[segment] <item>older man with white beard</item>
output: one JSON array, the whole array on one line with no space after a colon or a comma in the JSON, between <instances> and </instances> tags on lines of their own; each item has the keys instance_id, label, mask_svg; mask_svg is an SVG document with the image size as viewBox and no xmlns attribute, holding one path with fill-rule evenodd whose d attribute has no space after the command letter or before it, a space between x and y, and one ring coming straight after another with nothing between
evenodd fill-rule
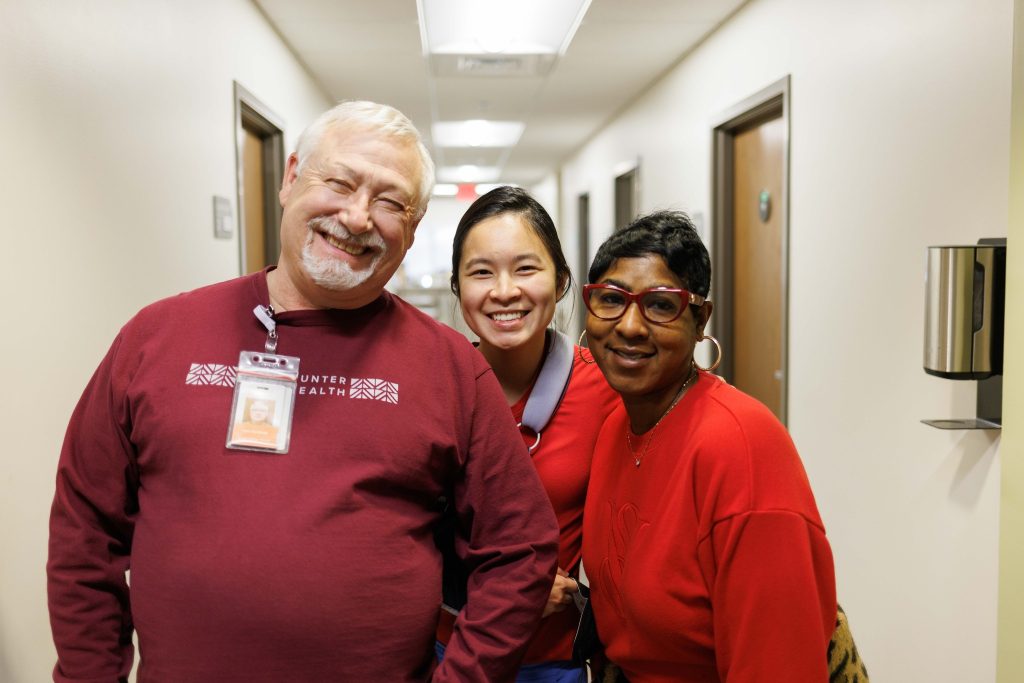
<instances>
[{"instance_id":1,"label":"older man with white beard","mask_svg":"<svg viewBox=\"0 0 1024 683\"><path fill-rule=\"evenodd\" d=\"M512 681L529 636L534 632L555 571L556 522L492 372L464 339L383 290L410 246L433 187L433 165L412 123L390 106L348 101L327 112L304 132L288 162L282 189L281 257L278 267L154 303L127 322L90 382L70 421L60 461L52 513L48 573L51 622L58 653L54 681L125 681L133 661L132 631L137 632L141 654L139 678L151 683L321 681ZM432 539L442 495L452 500L462 534L455 544L470 573L467 599L443 664L434 661L433 642L440 595L441 559ZM233 424L257 400L272 401L274 432L252 442L234 437Z\"/></svg>"}]
</instances>

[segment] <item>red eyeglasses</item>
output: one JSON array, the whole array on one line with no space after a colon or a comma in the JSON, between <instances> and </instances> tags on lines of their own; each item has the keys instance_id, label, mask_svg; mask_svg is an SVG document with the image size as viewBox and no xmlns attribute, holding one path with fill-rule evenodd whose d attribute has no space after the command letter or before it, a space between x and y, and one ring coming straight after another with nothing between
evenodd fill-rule
<instances>
[{"instance_id":1,"label":"red eyeglasses","mask_svg":"<svg viewBox=\"0 0 1024 683\"><path fill-rule=\"evenodd\" d=\"M687 304L702 305L706 298L683 289L673 288L655 288L643 290L635 293L613 285L603 284L588 284L583 287L584 302L589 312L599 319L606 320L618 320L624 315L630 304L636 303L643 317L650 322L660 324L674 321L681 316Z\"/></svg>"}]
</instances>

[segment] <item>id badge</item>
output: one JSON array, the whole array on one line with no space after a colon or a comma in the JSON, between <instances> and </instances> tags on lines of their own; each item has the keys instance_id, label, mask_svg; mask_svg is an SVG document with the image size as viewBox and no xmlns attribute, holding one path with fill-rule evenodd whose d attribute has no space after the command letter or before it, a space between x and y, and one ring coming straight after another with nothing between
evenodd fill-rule
<instances>
[{"instance_id":1,"label":"id badge","mask_svg":"<svg viewBox=\"0 0 1024 683\"><path fill-rule=\"evenodd\" d=\"M231 449L283 454L288 453L299 367L299 358L262 352L244 351L240 354L226 445Z\"/></svg>"}]
</instances>

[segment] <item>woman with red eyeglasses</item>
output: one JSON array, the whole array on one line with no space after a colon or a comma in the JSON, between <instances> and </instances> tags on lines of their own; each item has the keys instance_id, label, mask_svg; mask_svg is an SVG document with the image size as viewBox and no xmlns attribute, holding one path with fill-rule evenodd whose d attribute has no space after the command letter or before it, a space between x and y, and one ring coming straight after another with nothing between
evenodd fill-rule
<instances>
[{"instance_id":1,"label":"woman with red eyeglasses","mask_svg":"<svg viewBox=\"0 0 1024 683\"><path fill-rule=\"evenodd\" d=\"M586 332L593 357L622 402L605 423L597 441L584 515L584 561L598 633L606 654L630 683L681 682L750 682L823 683L829 679L826 652L838 616L832 554L803 465L786 430L766 407L728 384L716 380L694 362L695 345L708 338L721 355L718 342L703 334L710 315L710 259L689 218L681 212L660 212L639 218L599 247L583 294L588 313Z\"/></svg>"}]
</instances>

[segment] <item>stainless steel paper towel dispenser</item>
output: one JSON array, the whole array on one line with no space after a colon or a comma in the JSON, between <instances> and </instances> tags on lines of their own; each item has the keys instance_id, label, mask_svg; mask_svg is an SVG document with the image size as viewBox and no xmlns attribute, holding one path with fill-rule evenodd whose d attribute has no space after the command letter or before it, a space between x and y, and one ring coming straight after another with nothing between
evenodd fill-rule
<instances>
[{"instance_id":1,"label":"stainless steel paper towel dispenser","mask_svg":"<svg viewBox=\"0 0 1024 683\"><path fill-rule=\"evenodd\" d=\"M1001 379L1003 355L1003 328L1005 287L1006 239L981 239L977 245L928 247L926 278L924 356L924 372L943 378L962 380L979 380L978 403L979 419L963 420L929 420L924 422L942 428L997 428L1001 421Z\"/></svg>"}]
</instances>

